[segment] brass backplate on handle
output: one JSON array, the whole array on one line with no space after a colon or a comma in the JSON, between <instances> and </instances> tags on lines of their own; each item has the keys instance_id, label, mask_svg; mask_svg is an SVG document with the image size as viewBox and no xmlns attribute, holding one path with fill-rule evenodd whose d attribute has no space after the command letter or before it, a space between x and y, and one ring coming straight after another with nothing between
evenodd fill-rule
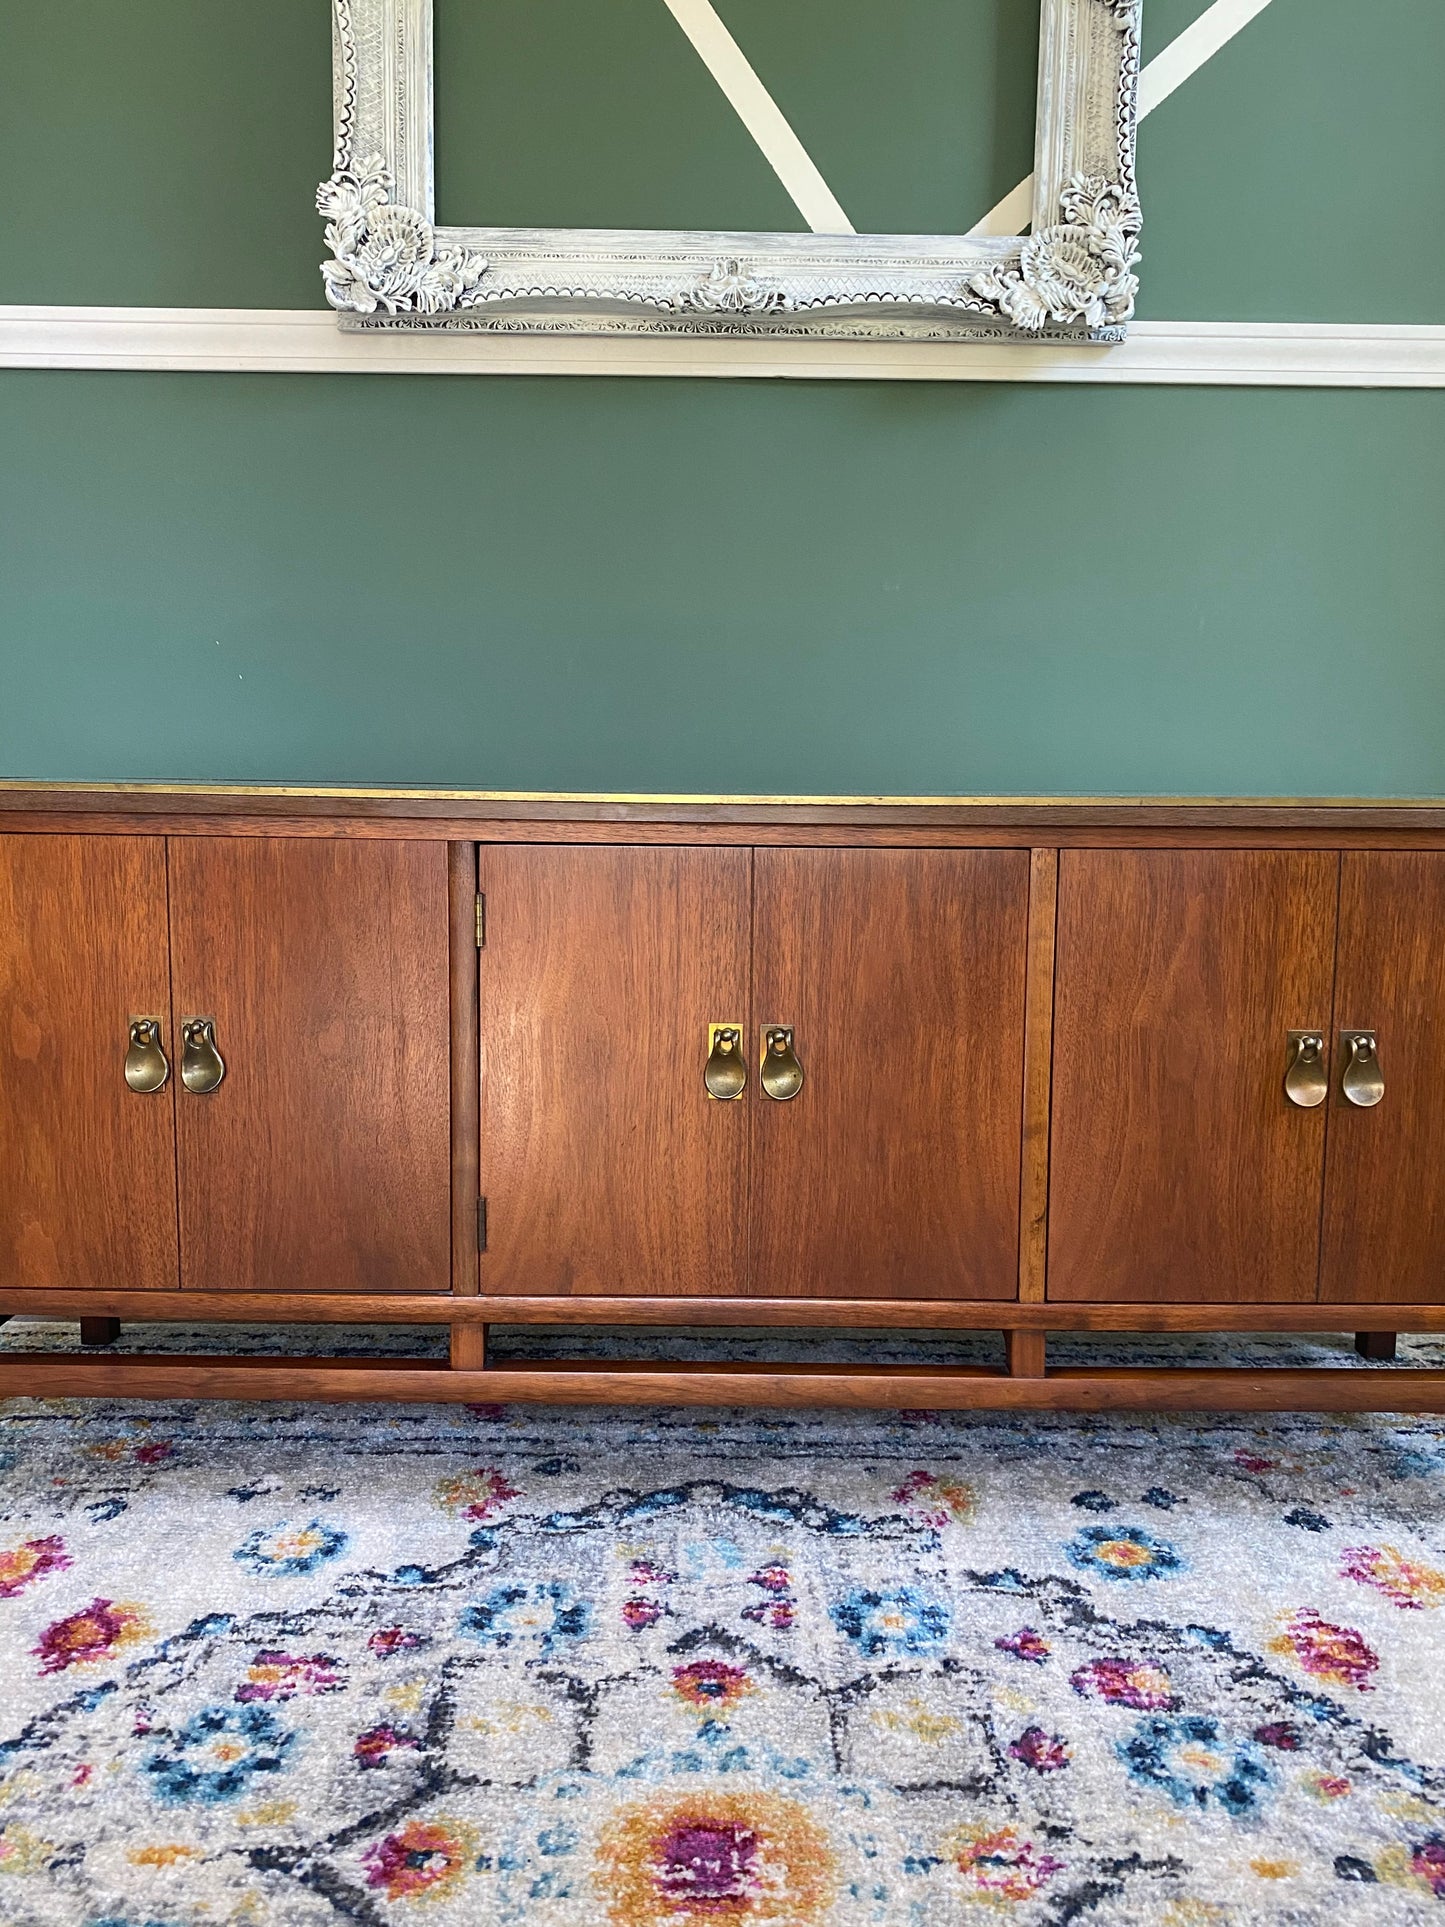
<instances>
[{"instance_id":1,"label":"brass backplate on handle","mask_svg":"<svg viewBox=\"0 0 1445 1927\"><path fill-rule=\"evenodd\" d=\"M704 1084L709 1097L717 1101L737 1101L745 1095L747 1072L742 1049L742 1024L711 1023L708 1027L708 1052L704 1072Z\"/></svg>"},{"instance_id":2,"label":"brass backplate on handle","mask_svg":"<svg viewBox=\"0 0 1445 1927\"><path fill-rule=\"evenodd\" d=\"M1328 1067L1325 1055L1325 1037L1323 1031L1312 1029L1292 1029L1287 1033L1290 1048L1289 1061L1284 1080L1285 1093L1291 1104L1304 1109L1313 1109L1322 1104L1328 1095Z\"/></svg>"},{"instance_id":3,"label":"brass backplate on handle","mask_svg":"<svg viewBox=\"0 0 1445 1927\"><path fill-rule=\"evenodd\" d=\"M1370 1108L1380 1103L1386 1093L1379 1059L1376 1035L1373 1031L1345 1029L1339 1034L1347 1056L1341 1079L1341 1092L1347 1102L1359 1108Z\"/></svg>"},{"instance_id":4,"label":"brass backplate on handle","mask_svg":"<svg viewBox=\"0 0 1445 1927\"><path fill-rule=\"evenodd\" d=\"M161 1023L159 1018L142 1016L129 1019L128 1044L124 1061L124 1078L130 1090L139 1094L148 1094L160 1091L169 1079L170 1066L161 1041Z\"/></svg>"},{"instance_id":5,"label":"brass backplate on handle","mask_svg":"<svg viewBox=\"0 0 1445 1927\"><path fill-rule=\"evenodd\" d=\"M214 1020L209 1017L190 1017L182 1020L181 1029L182 1040L181 1077L185 1089L192 1094L208 1094L216 1090L224 1078L226 1067L215 1043Z\"/></svg>"},{"instance_id":6,"label":"brass backplate on handle","mask_svg":"<svg viewBox=\"0 0 1445 1927\"><path fill-rule=\"evenodd\" d=\"M792 1026L764 1025L761 1032L761 1062L760 1079L765 1096L776 1101L788 1101L797 1095L803 1083L803 1069L794 1049L794 1032Z\"/></svg>"}]
</instances>

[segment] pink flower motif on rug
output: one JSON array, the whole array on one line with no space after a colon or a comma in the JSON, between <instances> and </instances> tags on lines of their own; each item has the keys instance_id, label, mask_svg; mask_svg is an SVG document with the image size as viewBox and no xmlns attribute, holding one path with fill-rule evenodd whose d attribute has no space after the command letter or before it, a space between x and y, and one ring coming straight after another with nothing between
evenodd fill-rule
<instances>
[{"instance_id":1,"label":"pink flower motif on rug","mask_svg":"<svg viewBox=\"0 0 1445 1927\"><path fill-rule=\"evenodd\" d=\"M46 1627L32 1653L42 1661L39 1671L43 1675L55 1674L76 1665L99 1665L128 1647L150 1637L153 1628L141 1607L97 1597L89 1606Z\"/></svg>"},{"instance_id":2,"label":"pink flower motif on rug","mask_svg":"<svg viewBox=\"0 0 1445 1927\"><path fill-rule=\"evenodd\" d=\"M520 1492L498 1468L483 1467L444 1478L436 1486L436 1500L446 1511L474 1522L484 1522L494 1517L505 1503L520 1496Z\"/></svg>"},{"instance_id":3,"label":"pink flower motif on rug","mask_svg":"<svg viewBox=\"0 0 1445 1927\"><path fill-rule=\"evenodd\" d=\"M1071 1756L1070 1748L1062 1735L1049 1735L1039 1726L1030 1726L1010 1744L1007 1749L1009 1756L1039 1773L1048 1773L1060 1770L1068 1766Z\"/></svg>"},{"instance_id":4,"label":"pink flower motif on rug","mask_svg":"<svg viewBox=\"0 0 1445 1927\"><path fill-rule=\"evenodd\" d=\"M788 1631L794 1626L796 1615L796 1603L793 1591L791 1573L787 1565L781 1562L773 1562L760 1567L750 1575L747 1584L760 1590L764 1595L763 1599L744 1608L742 1614L743 1619L776 1631Z\"/></svg>"},{"instance_id":5,"label":"pink flower motif on rug","mask_svg":"<svg viewBox=\"0 0 1445 1927\"><path fill-rule=\"evenodd\" d=\"M1341 1554L1341 1576L1376 1589L1393 1604L1404 1611L1434 1608L1445 1602L1445 1573L1423 1563L1408 1559L1392 1545L1351 1547Z\"/></svg>"},{"instance_id":6,"label":"pink flower motif on rug","mask_svg":"<svg viewBox=\"0 0 1445 1927\"><path fill-rule=\"evenodd\" d=\"M386 1658L397 1654L414 1650L424 1643L422 1635L399 1627L386 1627L378 1630L371 1635L367 1643L370 1651L379 1657Z\"/></svg>"},{"instance_id":7,"label":"pink flower motif on rug","mask_svg":"<svg viewBox=\"0 0 1445 1927\"><path fill-rule=\"evenodd\" d=\"M919 1523L941 1528L958 1523L966 1523L974 1516L976 1499L972 1488L960 1480L920 1469L910 1474L890 1495L894 1503L904 1503Z\"/></svg>"},{"instance_id":8,"label":"pink flower motif on rug","mask_svg":"<svg viewBox=\"0 0 1445 1927\"><path fill-rule=\"evenodd\" d=\"M1419 1879L1424 1882L1436 1898L1445 1900L1445 1840L1436 1838L1426 1842L1416 1849L1411 1858L1411 1871Z\"/></svg>"},{"instance_id":9,"label":"pink flower motif on rug","mask_svg":"<svg viewBox=\"0 0 1445 1927\"><path fill-rule=\"evenodd\" d=\"M379 1767L385 1765L396 1751L418 1750L421 1744L417 1737L405 1729L385 1723L369 1729L358 1736L353 1747L353 1756L362 1768Z\"/></svg>"},{"instance_id":10,"label":"pink flower motif on rug","mask_svg":"<svg viewBox=\"0 0 1445 1927\"><path fill-rule=\"evenodd\" d=\"M1048 1642L1035 1629L1025 1626L1014 1634L1000 1636L993 1641L996 1649L1008 1653L1021 1660L1041 1664L1046 1661L1052 1650Z\"/></svg>"},{"instance_id":11,"label":"pink flower motif on rug","mask_svg":"<svg viewBox=\"0 0 1445 1927\"><path fill-rule=\"evenodd\" d=\"M1339 1686L1348 1686L1360 1691L1374 1690L1371 1675L1379 1668L1379 1659L1358 1631L1326 1622L1315 1610L1306 1608L1281 1615L1284 1631L1268 1644L1270 1651L1292 1658L1307 1674Z\"/></svg>"},{"instance_id":12,"label":"pink flower motif on rug","mask_svg":"<svg viewBox=\"0 0 1445 1927\"><path fill-rule=\"evenodd\" d=\"M1009 1826L967 1835L954 1844L955 1863L967 1887L979 1898L1008 1901L1023 1901L1031 1898L1064 1867L1063 1862L1037 1849L1032 1841L1022 1838L1014 1827Z\"/></svg>"},{"instance_id":13,"label":"pink flower motif on rug","mask_svg":"<svg viewBox=\"0 0 1445 1927\"><path fill-rule=\"evenodd\" d=\"M1154 1662L1119 1658L1102 1658L1082 1665L1070 1675L1070 1683L1080 1696L1148 1711L1171 1709L1177 1704L1169 1674Z\"/></svg>"},{"instance_id":14,"label":"pink flower motif on rug","mask_svg":"<svg viewBox=\"0 0 1445 1927\"><path fill-rule=\"evenodd\" d=\"M69 1568L72 1562L61 1536L53 1535L26 1541L14 1547L0 1549L0 1600L15 1597L36 1580Z\"/></svg>"},{"instance_id":15,"label":"pink flower motif on rug","mask_svg":"<svg viewBox=\"0 0 1445 1927\"><path fill-rule=\"evenodd\" d=\"M278 1650L267 1649L257 1653L244 1682L235 1692L236 1701L284 1701L299 1695L313 1695L344 1690L345 1681L339 1661L328 1655L293 1656Z\"/></svg>"},{"instance_id":16,"label":"pink flower motif on rug","mask_svg":"<svg viewBox=\"0 0 1445 1927\"><path fill-rule=\"evenodd\" d=\"M700 1710L714 1709L726 1713L756 1689L753 1681L744 1669L713 1660L700 1660L673 1669L672 1690L688 1704Z\"/></svg>"},{"instance_id":17,"label":"pink flower motif on rug","mask_svg":"<svg viewBox=\"0 0 1445 1927\"><path fill-rule=\"evenodd\" d=\"M443 1822L412 1821L368 1848L362 1856L368 1886L383 1891L388 1900L405 1900L424 1895L430 1898L458 1885L473 1855L468 1831Z\"/></svg>"}]
</instances>

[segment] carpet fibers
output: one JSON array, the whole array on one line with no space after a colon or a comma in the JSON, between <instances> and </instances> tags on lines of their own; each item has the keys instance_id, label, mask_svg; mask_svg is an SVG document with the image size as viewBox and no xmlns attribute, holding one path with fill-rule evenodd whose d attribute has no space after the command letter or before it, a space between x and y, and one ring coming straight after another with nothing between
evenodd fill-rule
<instances>
[{"instance_id":1,"label":"carpet fibers","mask_svg":"<svg viewBox=\"0 0 1445 1927\"><path fill-rule=\"evenodd\" d=\"M0 1920L10 1927L572 1927L1060 1927L1072 1921L1199 1927L1445 1922L1445 1422L1387 1417L1237 1419L19 1401L0 1407ZM836 1358L963 1359L997 1340L834 1342ZM1260 1341L1231 1354L1354 1367L1340 1342L1284 1347ZM72 1342L74 1329L15 1320L0 1333L4 1350ZM691 1346L766 1357L777 1341L729 1337ZM1207 1348L1159 1342L1116 1356L1198 1358ZM584 1348L536 1334L502 1340L516 1351ZM396 1351L439 1339L393 1333L366 1341ZM207 1343L276 1347L274 1338L211 1333ZM158 1342L192 1350L198 1335L170 1330Z\"/></svg>"}]
</instances>

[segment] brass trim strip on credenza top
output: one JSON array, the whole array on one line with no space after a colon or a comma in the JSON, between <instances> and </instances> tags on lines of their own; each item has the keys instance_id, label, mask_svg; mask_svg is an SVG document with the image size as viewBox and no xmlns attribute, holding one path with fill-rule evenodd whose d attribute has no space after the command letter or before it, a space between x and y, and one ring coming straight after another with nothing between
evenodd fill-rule
<instances>
[{"instance_id":1,"label":"brass trim strip on credenza top","mask_svg":"<svg viewBox=\"0 0 1445 1927\"><path fill-rule=\"evenodd\" d=\"M1445 797L1337 798L1106 796L691 795L686 793L501 791L331 786L36 782L0 778L0 817L89 817L270 819L445 823L456 828L506 822L828 827L939 829L1145 829L1433 831L1445 829Z\"/></svg>"}]
</instances>

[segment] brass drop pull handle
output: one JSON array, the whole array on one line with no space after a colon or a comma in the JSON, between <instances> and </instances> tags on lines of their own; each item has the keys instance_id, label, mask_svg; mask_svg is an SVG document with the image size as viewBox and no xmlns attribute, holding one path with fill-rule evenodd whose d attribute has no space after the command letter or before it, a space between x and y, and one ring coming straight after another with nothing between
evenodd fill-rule
<instances>
[{"instance_id":1,"label":"brass drop pull handle","mask_svg":"<svg viewBox=\"0 0 1445 1927\"><path fill-rule=\"evenodd\" d=\"M1290 1057L1284 1080L1284 1090L1289 1101L1299 1108L1312 1109L1322 1104L1328 1095L1328 1069L1325 1058L1325 1036L1320 1030L1289 1030Z\"/></svg>"},{"instance_id":2,"label":"brass drop pull handle","mask_svg":"<svg viewBox=\"0 0 1445 1927\"><path fill-rule=\"evenodd\" d=\"M151 1017L139 1017L130 1019L124 1066L125 1081L131 1091L141 1095L161 1091L170 1076L170 1065L162 1045L160 1019Z\"/></svg>"},{"instance_id":3,"label":"brass drop pull handle","mask_svg":"<svg viewBox=\"0 0 1445 1927\"><path fill-rule=\"evenodd\" d=\"M794 1032L791 1026L765 1025L762 1030L762 1040L760 1080L765 1096L776 1101L786 1101L795 1097L801 1088L804 1076L803 1068L794 1048Z\"/></svg>"},{"instance_id":4,"label":"brass drop pull handle","mask_svg":"<svg viewBox=\"0 0 1445 1927\"><path fill-rule=\"evenodd\" d=\"M1341 1091L1347 1102L1359 1108L1369 1108L1381 1103L1385 1088L1379 1061L1376 1033L1366 1030L1343 1030L1340 1037L1349 1054L1342 1074Z\"/></svg>"},{"instance_id":5,"label":"brass drop pull handle","mask_svg":"<svg viewBox=\"0 0 1445 1927\"><path fill-rule=\"evenodd\" d=\"M709 1097L718 1101L735 1101L742 1098L746 1089L747 1073L742 1050L742 1026L729 1024L710 1024L708 1028L709 1050L704 1069L704 1084Z\"/></svg>"},{"instance_id":6,"label":"brass drop pull handle","mask_svg":"<svg viewBox=\"0 0 1445 1927\"><path fill-rule=\"evenodd\" d=\"M224 1078L226 1067L215 1043L214 1020L208 1017L191 1017L182 1020L181 1080L186 1090L192 1094L207 1094L216 1090Z\"/></svg>"}]
</instances>

